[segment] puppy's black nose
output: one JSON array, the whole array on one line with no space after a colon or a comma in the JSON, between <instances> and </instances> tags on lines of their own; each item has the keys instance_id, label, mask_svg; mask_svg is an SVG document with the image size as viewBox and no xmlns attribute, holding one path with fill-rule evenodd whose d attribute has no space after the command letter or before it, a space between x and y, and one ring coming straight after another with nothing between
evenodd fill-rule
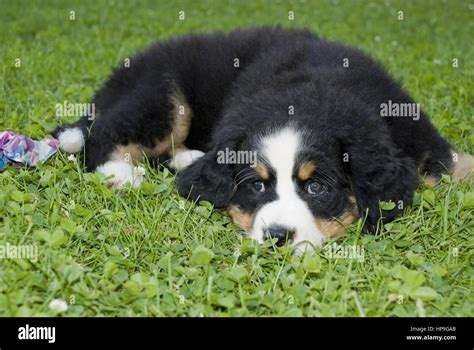
<instances>
[{"instance_id":1,"label":"puppy's black nose","mask_svg":"<svg viewBox=\"0 0 474 350\"><path fill-rule=\"evenodd\" d=\"M277 225L273 225L264 229L264 238L265 240L269 239L276 238L278 239L276 243L277 246L283 246L287 241L291 241L295 233L295 231L282 226Z\"/></svg>"}]
</instances>

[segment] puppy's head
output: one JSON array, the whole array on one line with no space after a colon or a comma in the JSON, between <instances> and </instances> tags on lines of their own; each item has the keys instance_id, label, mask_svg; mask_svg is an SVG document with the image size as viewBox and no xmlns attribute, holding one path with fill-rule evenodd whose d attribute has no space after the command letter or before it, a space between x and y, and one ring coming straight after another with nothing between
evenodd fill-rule
<instances>
[{"instance_id":1,"label":"puppy's head","mask_svg":"<svg viewBox=\"0 0 474 350\"><path fill-rule=\"evenodd\" d=\"M234 222L240 226L253 238L261 242L268 239L276 239L276 244L281 245L287 242L305 249L301 242L308 242L314 245L320 245L323 238L337 236L344 232L346 226L357 218L357 210L347 182L338 161L336 145L326 144L323 149L320 143L314 140L314 135L294 127L285 127L260 136L251 142L258 155L256 163L253 167L238 166L234 181L236 190L229 202L229 213Z\"/></svg>"},{"instance_id":2,"label":"puppy's head","mask_svg":"<svg viewBox=\"0 0 474 350\"><path fill-rule=\"evenodd\" d=\"M226 207L233 221L242 228L253 238L260 242L274 238L277 245L290 244L304 249L304 242L314 245L320 245L324 237L333 237L342 233L347 225L357 219L356 206L341 166L336 144L325 143L310 133L294 126L286 126L248 137L232 147L223 147L215 149L183 171L178 178L178 187L180 194L186 195L190 193L192 198L207 199L219 207Z\"/></svg>"}]
</instances>

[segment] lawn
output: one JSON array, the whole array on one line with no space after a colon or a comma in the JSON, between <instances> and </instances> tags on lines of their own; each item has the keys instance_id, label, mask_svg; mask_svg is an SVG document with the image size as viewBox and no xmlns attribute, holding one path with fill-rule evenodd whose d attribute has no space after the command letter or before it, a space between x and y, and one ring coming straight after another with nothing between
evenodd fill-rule
<instances>
[{"instance_id":1,"label":"lawn","mask_svg":"<svg viewBox=\"0 0 474 350\"><path fill-rule=\"evenodd\" d=\"M330 242L313 254L294 257L286 246L275 251L266 245L259 246L245 237L223 212L214 211L210 205L187 202L178 196L174 186L174 176L167 171L148 170L146 180L139 189L128 188L119 192L109 190L95 174L84 172L80 161L59 152L48 162L33 169L8 169L0 173L0 246L15 245L34 246L38 253L37 259L0 259L0 316L256 316L474 316L473 270L474 190L469 183L454 183L447 175L434 190L421 184L404 216L387 225L376 235L363 235L358 224L353 224L343 238ZM55 105L66 101L77 103L88 102L114 66L139 49L158 39L196 31L227 30L261 24L279 24L290 27L306 27L325 37L360 47L384 63L429 114L441 132L458 150L474 153L473 112L474 70L472 36L474 7L470 1L228 1L205 0L190 1L16 1L0 0L0 130L11 129L35 138L45 137L60 122L69 122L76 118L56 118ZM357 248L359 259L339 256L338 252L349 247ZM67 302L66 312L49 305L55 298ZM184 11L184 20L179 19L180 11Z\"/></svg>"}]
</instances>

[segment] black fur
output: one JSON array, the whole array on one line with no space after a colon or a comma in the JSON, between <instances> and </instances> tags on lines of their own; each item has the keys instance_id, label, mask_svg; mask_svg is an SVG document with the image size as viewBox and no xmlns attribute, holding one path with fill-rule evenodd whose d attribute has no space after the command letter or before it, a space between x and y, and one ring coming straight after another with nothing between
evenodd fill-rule
<instances>
[{"instance_id":1,"label":"black fur","mask_svg":"<svg viewBox=\"0 0 474 350\"><path fill-rule=\"evenodd\" d=\"M241 170L238 166L216 164L216 152L227 147L235 150L252 147L252 142L258 135L290 124L305 134L305 151L311 159L315 159L337 183L323 204L310 204L320 217L335 217L349 206L348 196L354 193L361 217L368 211L366 227L372 231L380 217L379 201L395 201L396 208L382 213L386 222L402 211L397 204L409 205L418 182L417 171L437 177L452 168L450 146L438 133L422 111L419 121L411 118L380 118L380 105L387 102L412 103L412 99L386 72L379 64L358 50L320 39L309 31L266 27L225 33L191 35L158 43L131 59L131 68L118 68L94 98L99 115L93 124L83 119L75 125L91 130L86 143L86 167L92 171L106 160L116 144L139 143L149 148L171 132L171 107L169 95L177 88L182 92L194 113L190 132L185 142L186 147L208 153L178 174L178 191L182 196L209 200L219 208L235 203L245 207L245 197L235 185L235 175ZM294 106L294 115L289 114L289 106ZM345 58L350 67L344 67Z\"/></svg>"}]
</instances>

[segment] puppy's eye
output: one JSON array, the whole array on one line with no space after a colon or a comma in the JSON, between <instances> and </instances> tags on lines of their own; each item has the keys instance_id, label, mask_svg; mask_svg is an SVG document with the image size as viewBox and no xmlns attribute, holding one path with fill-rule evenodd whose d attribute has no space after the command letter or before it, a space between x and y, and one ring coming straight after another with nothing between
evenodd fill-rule
<instances>
[{"instance_id":1,"label":"puppy's eye","mask_svg":"<svg viewBox=\"0 0 474 350\"><path fill-rule=\"evenodd\" d=\"M326 188L325 186L315 181L311 182L309 182L306 186L306 190L308 194L313 195L317 195L322 193Z\"/></svg>"},{"instance_id":2,"label":"puppy's eye","mask_svg":"<svg viewBox=\"0 0 474 350\"><path fill-rule=\"evenodd\" d=\"M254 181L252 185L254 190L258 191L256 192L264 193L266 190L264 182L262 181L256 180L258 181Z\"/></svg>"}]
</instances>

